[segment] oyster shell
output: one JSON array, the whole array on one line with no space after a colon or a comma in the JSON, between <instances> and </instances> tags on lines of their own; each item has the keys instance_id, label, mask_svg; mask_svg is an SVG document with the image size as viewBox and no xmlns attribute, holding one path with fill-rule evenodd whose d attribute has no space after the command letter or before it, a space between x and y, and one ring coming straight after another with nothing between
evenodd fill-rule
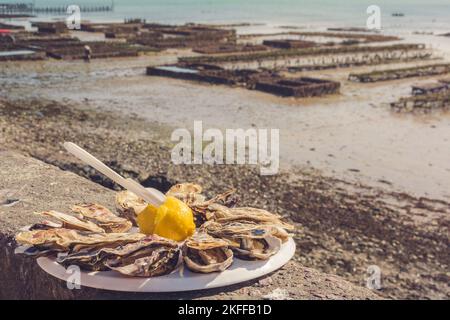
<instances>
[{"instance_id":1,"label":"oyster shell","mask_svg":"<svg viewBox=\"0 0 450 320\"><path fill-rule=\"evenodd\" d=\"M259 225L252 223L231 222L223 224L212 221L209 221L202 226L202 230L214 237L223 239L229 242L231 248L236 256L243 259L251 260L255 259L266 260L279 251L281 247L282 241L278 236L279 231L276 227L268 225Z\"/></svg>"},{"instance_id":2,"label":"oyster shell","mask_svg":"<svg viewBox=\"0 0 450 320\"><path fill-rule=\"evenodd\" d=\"M178 193L183 194L190 194L188 193L195 194L201 194L203 190L203 189L200 185L192 183L181 183L179 184L173 185L167 192L166 194L169 195L174 196L172 195Z\"/></svg>"},{"instance_id":3,"label":"oyster shell","mask_svg":"<svg viewBox=\"0 0 450 320\"><path fill-rule=\"evenodd\" d=\"M16 235L16 240L19 244L26 245L30 245L42 250L57 252L60 251L67 251L76 252L84 248L91 247L95 247L113 245L120 245L141 240L146 237L144 234L136 233L132 234L124 233L100 233L61 228L52 228L54 229L28 231L22 232Z\"/></svg>"},{"instance_id":4,"label":"oyster shell","mask_svg":"<svg viewBox=\"0 0 450 320\"><path fill-rule=\"evenodd\" d=\"M205 196L201 195L202 187L199 185L191 183L183 183L172 186L166 194L168 196L173 196L183 201L187 204L192 207L196 207L200 210L214 203L219 203L228 206L232 206L237 202L237 198L235 195L236 191L235 189L231 189L208 200L207 201Z\"/></svg>"},{"instance_id":5,"label":"oyster shell","mask_svg":"<svg viewBox=\"0 0 450 320\"><path fill-rule=\"evenodd\" d=\"M91 271L105 271L110 269L106 265L106 260L115 256L114 254L121 248L129 244L136 244L143 239L129 242L119 241L106 243L104 242L96 244L75 244L70 251L58 254L57 262L67 267L71 265L77 265L84 270Z\"/></svg>"},{"instance_id":6,"label":"oyster shell","mask_svg":"<svg viewBox=\"0 0 450 320\"><path fill-rule=\"evenodd\" d=\"M62 223L64 228L71 229L81 230L94 232L103 233L106 231L95 224L89 221L84 221L78 218L71 215L55 211L51 211L47 211L36 213L40 215L54 218Z\"/></svg>"},{"instance_id":7,"label":"oyster shell","mask_svg":"<svg viewBox=\"0 0 450 320\"><path fill-rule=\"evenodd\" d=\"M209 206L209 211L206 216L208 220L212 220L221 223L235 222L252 223L274 226L279 229L277 233L284 243L290 235L285 230L294 231L294 226L282 221L280 215L271 213L265 210L249 207L228 208L219 204L213 204Z\"/></svg>"},{"instance_id":8,"label":"oyster shell","mask_svg":"<svg viewBox=\"0 0 450 320\"><path fill-rule=\"evenodd\" d=\"M167 195L171 195L174 196L188 204L194 214L195 223L197 227L201 226L207 219L207 215L209 211L209 206L213 204L221 204L225 206L233 206L238 200L235 189L231 189L208 200L202 195L200 193L203 189L198 185L187 183L179 184L174 186L168 191Z\"/></svg>"},{"instance_id":9,"label":"oyster shell","mask_svg":"<svg viewBox=\"0 0 450 320\"><path fill-rule=\"evenodd\" d=\"M37 230L45 230L57 228L62 228L62 224L60 223L53 223L55 222L45 220L39 223L37 223L31 226L27 229L28 231Z\"/></svg>"},{"instance_id":10,"label":"oyster shell","mask_svg":"<svg viewBox=\"0 0 450 320\"><path fill-rule=\"evenodd\" d=\"M226 207L231 207L235 205L238 201L238 198L236 194L236 189L231 189L227 191L217 195L210 199L202 202L198 202L191 205L191 208L196 211L202 214L206 215L209 210L209 206L216 204L222 205Z\"/></svg>"},{"instance_id":11,"label":"oyster shell","mask_svg":"<svg viewBox=\"0 0 450 320\"><path fill-rule=\"evenodd\" d=\"M73 212L78 213L80 219L85 221L89 221L97 225L102 228L105 232L110 233L121 233L129 231L132 227L132 223L128 220L124 218L118 217L105 207L97 204L83 204L81 205L76 205L71 208Z\"/></svg>"},{"instance_id":12,"label":"oyster shell","mask_svg":"<svg viewBox=\"0 0 450 320\"><path fill-rule=\"evenodd\" d=\"M145 201L133 193L127 190L117 192L115 199L116 208L120 216L132 222L133 226L138 226L137 221L137 215L143 210L144 210L147 205Z\"/></svg>"},{"instance_id":13,"label":"oyster shell","mask_svg":"<svg viewBox=\"0 0 450 320\"><path fill-rule=\"evenodd\" d=\"M200 232L193 235L193 236L186 240L183 246L183 256L185 264L191 271L203 273L207 273L224 271L226 269L233 263L233 252L229 248L229 243L225 240L214 238L204 232Z\"/></svg>"},{"instance_id":14,"label":"oyster shell","mask_svg":"<svg viewBox=\"0 0 450 320\"><path fill-rule=\"evenodd\" d=\"M184 202L188 205L192 205L202 203L206 201L205 197L201 193L203 188L199 185L191 183L184 183L180 184L177 184L173 186L167 191L166 195L175 197Z\"/></svg>"},{"instance_id":15,"label":"oyster shell","mask_svg":"<svg viewBox=\"0 0 450 320\"><path fill-rule=\"evenodd\" d=\"M179 246L176 242L155 236L150 236L136 243L129 244L119 248L103 250L112 256L104 263L107 267L124 275L142 277L152 277L164 275L170 273L176 269L182 261L181 256L181 251Z\"/></svg>"},{"instance_id":16,"label":"oyster shell","mask_svg":"<svg viewBox=\"0 0 450 320\"><path fill-rule=\"evenodd\" d=\"M105 271L109 269L105 265L105 260L108 256L104 252L105 248L101 247L97 247L89 248L87 247L83 249L72 253L67 252L58 254L57 258L57 262L61 264L66 267L68 267L71 265L78 265L81 269L89 271Z\"/></svg>"}]
</instances>

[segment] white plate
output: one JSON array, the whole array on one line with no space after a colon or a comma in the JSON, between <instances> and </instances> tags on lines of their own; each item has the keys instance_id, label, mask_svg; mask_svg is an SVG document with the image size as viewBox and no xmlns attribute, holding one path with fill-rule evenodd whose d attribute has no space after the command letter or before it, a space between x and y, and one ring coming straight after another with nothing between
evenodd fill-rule
<instances>
[{"instance_id":1,"label":"white plate","mask_svg":"<svg viewBox=\"0 0 450 320\"><path fill-rule=\"evenodd\" d=\"M283 244L279 252L268 260L264 261L246 261L235 258L231 267L223 272L217 273L204 274L191 272L186 268L181 268L168 275L158 277L150 278L126 277L114 271L90 272L85 272L81 271L81 286L89 287L108 290L134 292L175 292L207 289L226 286L243 282L257 278L272 272L280 268L284 265L291 259L295 252L295 243L291 237L287 242ZM73 279L73 274L69 272L61 265L56 262L55 258L41 257L37 259L38 265L45 271L55 277L65 281L70 277Z\"/></svg>"}]
</instances>

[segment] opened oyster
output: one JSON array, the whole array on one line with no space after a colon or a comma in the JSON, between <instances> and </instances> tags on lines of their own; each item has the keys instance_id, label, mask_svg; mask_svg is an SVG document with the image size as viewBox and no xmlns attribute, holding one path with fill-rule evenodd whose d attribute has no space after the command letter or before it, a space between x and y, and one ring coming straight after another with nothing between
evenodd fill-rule
<instances>
[{"instance_id":1,"label":"opened oyster","mask_svg":"<svg viewBox=\"0 0 450 320\"><path fill-rule=\"evenodd\" d=\"M202 226L202 230L214 237L220 238L228 241L231 248L237 257L244 259L251 260L256 259L265 260L269 258L280 250L282 242L281 238L278 235L280 230L275 227L267 225L259 225L252 223L231 222L223 224L212 221L209 221Z\"/></svg>"},{"instance_id":2,"label":"opened oyster","mask_svg":"<svg viewBox=\"0 0 450 320\"><path fill-rule=\"evenodd\" d=\"M46 220L39 223L37 223L31 226L27 229L28 231L39 230L45 230L57 228L62 228L63 224L61 223L57 223L50 221L49 221Z\"/></svg>"},{"instance_id":3,"label":"opened oyster","mask_svg":"<svg viewBox=\"0 0 450 320\"><path fill-rule=\"evenodd\" d=\"M214 238L204 232L200 232L193 235L191 238L187 239L183 247L183 255L185 264L191 271L204 273L219 272L228 268L233 263L233 252L229 248L229 243L225 240Z\"/></svg>"},{"instance_id":4,"label":"opened oyster","mask_svg":"<svg viewBox=\"0 0 450 320\"><path fill-rule=\"evenodd\" d=\"M205 196L201 195L202 187L198 185L190 183L183 183L172 186L169 190L166 195L173 196L186 203L193 210L196 226L198 227L202 224L207 220L207 214L209 206L213 204L220 204L226 206L233 206L237 201L236 190L234 189L229 190L210 199L206 200Z\"/></svg>"},{"instance_id":5,"label":"opened oyster","mask_svg":"<svg viewBox=\"0 0 450 320\"><path fill-rule=\"evenodd\" d=\"M81 230L102 233L106 231L101 228L93 222L87 221L83 221L83 220L68 214L63 213L51 210L53 211L45 211L36 214L40 215L54 218L62 223L63 227L69 229Z\"/></svg>"},{"instance_id":6,"label":"opened oyster","mask_svg":"<svg viewBox=\"0 0 450 320\"><path fill-rule=\"evenodd\" d=\"M36 248L40 251L51 252L55 252L70 251L75 252L87 247L107 246L113 244L117 246L132 242L135 242L145 238L145 235L138 233L133 234L123 233L100 233L61 228L51 228L53 229L41 230L37 230L21 232L16 235L16 240L19 244L32 246Z\"/></svg>"},{"instance_id":7,"label":"opened oyster","mask_svg":"<svg viewBox=\"0 0 450 320\"><path fill-rule=\"evenodd\" d=\"M115 199L116 208L120 216L132 222L133 226L138 226L137 221L137 216L140 212L146 208L147 204L145 201L133 193L127 190L117 192Z\"/></svg>"},{"instance_id":8,"label":"opened oyster","mask_svg":"<svg viewBox=\"0 0 450 320\"><path fill-rule=\"evenodd\" d=\"M195 203L190 206L195 215L197 220L201 221L202 223L208 220L208 217L211 211L211 206L216 205L227 207L231 207L235 205L238 200L235 189L231 189L214 197L206 201L202 202Z\"/></svg>"},{"instance_id":9,"label":"opened oyster","mask_svg":"<svg viewBox=\"0 0 450 320\"><path fill-rule=\"evenodd\" d=\"M181 184L177 184L173 186L167 191L166 195L175 197L189 205L197 204L202 203L207 199L201 194L203 188L199 185L191 183L183 183Z\"/></svg>"},{"instance_id":10,"label":"opened oyster","mask_svg":"<svg viewBox=\"0 0 450 320\"><path fill-rule=\"evenodd\" d=\"M58 254L57 258L57 262L61 264L66 267L73 265L78 265L81 269L89 271L104 271L109 269L105 265L105 260L109 257L105 252L107 247L99 246L84 246L78 249L71 253L66 252ZM111 243L114 247L118 246L117 243Z\"/></svg>"},{"instance_id":11,"label":"opened oyster","mask_svg":"<svg viewBox=\"0 0 450 320\"><path fill-rule=\"evenodd\" d=\"M156 236L149 236L143 240L135 243L129 244L119 248L113 249L104 249L103 251L109 255L109 257L105 264L108 268L116 271L124 275L142 277L152 277L164 275L170 273L176 269L182 261L181 256L181 250L176 242Z\"/></svg>"},{"instance_id":12,"label":"opened oyster","mask_svg":"<svg viewBox=\"0 0 450 320\"><path fill-rule=\"evenodd\" d=\"M294 230L293 226L281 220L281 216L274 214L262 209L247 207L229 208L216 203L209 206L207 215L207 219L222 223L234 222L255 223L262 225L268 225L287 230ZM280 231L280 236L284 242L287 241L289 235L286 232Z\"/></svg>"},{"instance_id":13,"label":"opened oyster","mask_svg":"<svg viewBox=\"0 0 450 320\"><path fill-rule=\"evenodd\" d=\"M129 231L132 227L132 223L128 220L117 216L105 207L97 204L83 204L81 205L76 205L71 208L74 212L79 214L79 218L85 221L89 221L95 224L101 228L108 233L121 233Z\"/></svg>"}]
</instances>

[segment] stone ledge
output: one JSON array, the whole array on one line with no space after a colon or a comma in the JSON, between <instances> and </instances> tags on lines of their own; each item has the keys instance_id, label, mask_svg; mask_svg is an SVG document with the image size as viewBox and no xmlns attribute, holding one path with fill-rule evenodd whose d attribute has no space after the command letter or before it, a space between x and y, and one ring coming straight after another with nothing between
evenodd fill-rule
<instances>
[{"instance_id":1,"label":"stone ledge","mask_svg":"<svg viewBox=\"0 0 450 320\"><path fill-rule=\"evenodd\" d=\"M304 267L295 262L291 262L279 270L266 277L241 284L223 288L181 293L149 294L122 293L86 288L78 290L69 290L64 282L50 276L39 268L34 258L14 254L15 245L14 234L22 227L39 221L39 217L32 214L36 211L51 209L66 211L70 205L82 202L96 202L107 205L113 203L114 192L90 181L32 158L8 151L0 151L0 270L0 299L170 299L260 299L269 294L282 292L282 297L292 299L381 299L378 295L363 287L359 287L337 276L322 273L316 270Z\"/></svg>"}]
</instances>

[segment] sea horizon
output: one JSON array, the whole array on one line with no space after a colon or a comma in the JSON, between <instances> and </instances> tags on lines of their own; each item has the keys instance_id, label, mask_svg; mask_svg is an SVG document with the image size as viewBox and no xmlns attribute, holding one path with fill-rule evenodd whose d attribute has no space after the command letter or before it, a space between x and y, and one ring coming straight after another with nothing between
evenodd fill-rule
<instances>
[{"instance_id":1,"label":"sea horizon","mask_svg":"<svg viewBox=\"0 0 450 320\"><path fill-rule=\"evenodd\" d=\"M388 32L421 31L438 32L450 29L450 2L443 0L433 0L426 3L415 0L398 0L392 1L382 0L374 1L364 0L360 1L354 0L337 1L333 0L280 0L275 2L266 0L249 0L245 1L231 0L226 1L218 0L172 0L168 1L158 0L151 1L139 0L126 1L122 0L98 0L94 1L78 0L37 0L33 1L21 0L8 0L0 3L33 3L37 7L67 6L72 4L98 6L113 5L114 10L110 12L90 13L82 11L82 19L93 21L120 21L127 18L140 18L152 22L178 24L191 22L200 23L262 23L272 25L296 25L308 28L345 27L365 27L368 16L367 9L370 5L376 5L380 7L381 13L381 28ZM54 15L38 14L36 19L59 19ZM404 17L393 17L392 13L403 13Z\"/></svg>"}]
</instances>

